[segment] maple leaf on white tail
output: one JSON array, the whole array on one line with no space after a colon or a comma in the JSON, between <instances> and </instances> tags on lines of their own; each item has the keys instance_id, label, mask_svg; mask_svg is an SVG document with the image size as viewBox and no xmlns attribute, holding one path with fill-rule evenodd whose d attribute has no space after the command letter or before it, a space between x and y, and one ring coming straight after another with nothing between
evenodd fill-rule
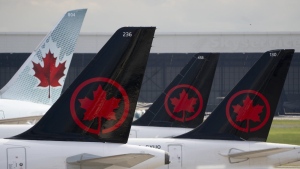
<instances>
[{"instance_id":1,"label":"maple leaf on white tail","mask_svg":"<svg viewBox=\"0 0 300 169\"><path fill-rule=\"evenodd\" d=\"M64 71L66 68L65 63L66 65L66 61L62 63L59 63L58 66L55 66L55 65L57 58L54 57L53 52L52 54L49 48L49 51L43 59L44 66L42 67L40 64L32 62L33 64L33 69L35 72L34 76L38 78L40 80L40 84L37 86L44 87L49 87L49 93L48 98L50 98L50 86L55 87L61 86L60 82L59 84L59 79L63 77L65 75L64 72Z\"/></svg>"},{"instance_id":2,"label":"maple leaf on white tail","mask_svg":"<svg viewBox=\"0 0 300 169\"><path fill-rule=\"evenodd\" d=\"M81 9L79 10L73 10L66 13L58 23L45 37L37 46L11 79L9 81L0 91L0 96L1 112L0 119L6 119L0 121L1 124L6 123L34 123L41 118L54 102L56 102L61 94L64 84L66 76L68 72L78 36L87 9Z\"/></svg>"}]
</instances>

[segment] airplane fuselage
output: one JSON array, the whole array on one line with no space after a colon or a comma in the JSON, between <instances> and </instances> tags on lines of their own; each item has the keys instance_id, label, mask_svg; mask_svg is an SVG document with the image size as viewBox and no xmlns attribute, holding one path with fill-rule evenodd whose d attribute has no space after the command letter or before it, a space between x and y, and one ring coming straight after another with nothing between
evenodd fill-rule
<instances>
[{"instance_id":1,"label":"airplane fuselage","mask_svg":"<svg viewBox=\"0 0 300 169\"><path fill-rule=\"evenodd\" d=\"M130 138L127 144L137 145L143 148L143 146L166 151L169 152L171 164L160 167L162 169L182 169L199 168L197 169L214 168L267 168L282 165L286 163L295 162L300 160L300 146L292 145L269 143L262 142L240 141L205 140L189 139L158 138L157 138ZM239 159L235 158L229 158L226 154L233 152L243 152L266 149L271 149L274 148L284 148L295 149L284 152L278 153L272 155L262 156L258 158L243 158ZM25 131L25 127L30 129L31 125L0 125L0 136L5 137L12 136L11 133L15 134L19 132ZM29 140L26 144L17 141L11 140L2 144L8 145L10 146L4 146L6 150L11 147L25 147L31 144ZM85 147L89 147L89 144L95 145L100 143L85 143L88 145L84 145L81 142L74 145L77 149L81 144ZM63 142L59 142L58 147L64 148L60 146L66 144ZM90 149L86 149L81 152L90 153ZM46 143L46 141L36 142L40 144ZM67 145L75 143L73 142L68 142ZM144 162L146 166L152 165ZM7 139L2 139L0 143ZM50 145L48 149L53 149ZM91 150L91 154L95 151ZM107 142L105 145L109 145ZM45 150L46 153L49 150ZM93 146L90 148L93 149ZM30 150L26 150L26 152ZM67 155L71 156L71 154Z\"/></svg>"},{"instance_id":2,"label":"airplane fuselage","mask_svg":"<svg viewBox=\"0 0 300 169\"><path fill-rule=\"evenodd\" d=\"M79 155L86 154L90 155L94 157L103 157L114 156L124 154L137 153L150 154L155 156L135 166L134 168L146 168L148 169L157 167L165 164L165 151L157 150L140 146L129 145L125 144L106 143L84 142L74 142L70 141L66 142L60 141L44 141L22 140L0 139L0 168L3 169L7 168L10 169L20 168L25 169L67 169L78 168L78 164L72 164L68 163L69 159L74 156Z\"/></svg>"},{"instance_id":3,"label":"airplane fuselage","mask_svg":"<svg viewBox=\"0 0 300 169\"><path fill-rule=\"evenodd\" d=\"M282 165L286 163L294 162L300 160L300 146L270 143L261 142L241 141L204 140L190 139L155 138L130 138L127 143L130 144L168 151L171 163L160 168L188 169L191 168L221 168L243 168L247 169L254 168L267 168ZM257 158L244 158L238 159L229 157L225 155L232 152L243 152L266 149L271 149L273 148L294 148L295 150L283 152ZM21 133L31 127L31 125L0 125L0 137L5 138ZM94 143L85 143L88 144L96 144Z\"/></svg>"},{"instance_id":4,"label":"airplane fuselage","mask_svg":"<svg viewBox=\"0 0 300 169\"><path fill-rule=\"evenodd\" d=\"M212 168L217 169L233 168L242 169L255 169L270 168L294 161L300 160L300 146L270 143L261 142L239 141L206 140L188 139L157 138L151 139L132 138L127 142L130 144L138 145L155 148L167 151L170 156L170 164L160 167L162 169L172 168L173 169L193 169L191 168L204 169ZM294 149L291 150L266 156L267 155L262 154L261 157L251 158L229 158L226 154L233 152L243 152L266 149L271 149L274 148L283 148Z\"/></svg>"},{"instance_id":5,"label":"airplane fuselage","mask_svg":"<svg viewBox=\"0 0 300 169\"><path fill-rule=\"evenodd\" d=\"M260 142L236 141L207 140L187 139L158 138L130 138L127 143L130 144L148 147L167 151L169 153L171 162L168 167L167 165L160 168L172 168L176 169L201 168L243 168L247 169L254 168L266 168L280 165L300 160L300 146L270 143ZM295 150L283 152L272 155L264 156L257 158L245 158L239 159L226 157L226 154L233 152L243 152L266 149L271 149L274 148L295 148ZM31 125L0 125L0 137L5 138L10 137L23 132L31 127ZM160 129L156 129L158 134ZM150 132L148 131L144 133Z\"/></svg>"},{"instance_id":6,"label":"airplane fuselage","mask_svg":"<svg viewBox=\"0 0 300 169\"><path fill-rule=\"evenodd\" d=\"M186 128L170 127L161 127L143 126L132 126L130 132L130 138L169 138L177 136L188 132L193 129L190 128ZM1 126L0 129L1 131ZM1 132L0 134L1 136Z\"/></svg>"},{"instance_id":7,"label":"airplane fuselage","mask_svg":"<svg viewBox=\"0 0 300 169\"><path fill-rule=\"evenodd\" d=\"M39 116L43 115L47 112L51 105L41 104L30 102L17 100L1 99L0 100L0 120L5 119L18 118L32 116Z\"/></svg>"},{"instance_id":8,"label":"airplane fuselage","mask_svg":"<svg viewBox=\"0 0 300 169\"><path fill-rule=\"evenodd\" d=\"M168 138L180 135L185 133L191 130L192 129L186 128L178 128L164 127L160 127L140 126L132 126L131 128L129 137L132 138ZM17 125L12 125L9 124L5 125L0 125L0 138L6 138L14 136L24 132L25 131L32 127L32 125L23 124Z\"/></svg>"}]
</instances>

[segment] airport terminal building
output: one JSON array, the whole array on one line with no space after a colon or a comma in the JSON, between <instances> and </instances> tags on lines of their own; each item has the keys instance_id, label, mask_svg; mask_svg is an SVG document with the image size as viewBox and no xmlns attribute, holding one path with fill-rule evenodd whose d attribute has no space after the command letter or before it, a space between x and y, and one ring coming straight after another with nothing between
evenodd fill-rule
<instances>
[{"instance_id":1,"label":"airport terminal building","mask_svg":"<svg viewBox=\"0 0 300 169\"><path fill-rule=\"evenodd\" d=\"M154 38L150 55L139 99L140 102L153 102L180 71L195 53L216 52L220 53L220 57L216 71L206 112L212 111L216 106L246 73L265 51L276 49L295 49L295 53L284 87L279 104L278 110L278 114L300 114L300 32L281 32L263 33L157 33ZM23 63L47 33L0 33L0 87L3 87ZM71 83L107 41L113 33L107 33L91 34L83 33L79 36L70 69L66 78L64 89Z\"/></svg>"}]
</instances>

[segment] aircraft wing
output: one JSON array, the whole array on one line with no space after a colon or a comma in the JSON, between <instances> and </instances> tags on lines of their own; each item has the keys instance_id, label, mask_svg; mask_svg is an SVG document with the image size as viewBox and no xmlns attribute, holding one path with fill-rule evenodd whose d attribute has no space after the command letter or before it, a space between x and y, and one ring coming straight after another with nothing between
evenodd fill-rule
<instances>
[{"instance_id":1,"label":"aircraft wing","mask_svg":"<svg viewBox=\"0 0 300 169\"><path fill-rule=\"evenodd\" d=\"M272 148L270 149L266 149L250 151L236 151L238 150L232 151L230 150L229 152L225 153L220 153L220 155L231 158L240 159L255 158L262 157L266 157L270 155L272 155L283 152L288 151L295 149L296 148Z\"/></svg>"},{"instance_id":2,"label":"aircraft wing","mask_svg":"<svg viewBox=\"0 0 300 169\"><path fill-rule=\"evenodd\" d=\"M106 168L110 166L114 166L125 167L130 168L151 158L155 156L148 154L126 154L111 156L105 157L101 157L89 154L80 154L78 155L72 156L67 158L66 162L69 164L73 165L86 166L96 166L102 169Z\"/></svg>"},{"instance_id":3,"label":"aircraft wing","mask_svg":"<svg viewBox=\"0 0 300 169\"><path fill-rule=\"evenodd\" d=\"M6 119L2 119L0 120L0 124L34 124L43 117L41 116L43 115L38 115L40 116L31 116L16 118Z\"/></svg>"}]
</instances>

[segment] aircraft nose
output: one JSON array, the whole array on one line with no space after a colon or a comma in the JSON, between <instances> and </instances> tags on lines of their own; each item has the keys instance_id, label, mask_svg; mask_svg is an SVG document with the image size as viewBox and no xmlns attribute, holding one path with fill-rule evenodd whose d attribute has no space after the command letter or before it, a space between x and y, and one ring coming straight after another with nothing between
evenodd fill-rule
<instances>
[{"instance_id":1,"label":"aircraft nose","mask_svg":"<svg viewBox=\"0 0 300 169\"><path fill-rule=\"evenodd\" d=\"M165 164L170 164L170 157L168 152L165 152Z\"/></svg>"}]
</instances>

